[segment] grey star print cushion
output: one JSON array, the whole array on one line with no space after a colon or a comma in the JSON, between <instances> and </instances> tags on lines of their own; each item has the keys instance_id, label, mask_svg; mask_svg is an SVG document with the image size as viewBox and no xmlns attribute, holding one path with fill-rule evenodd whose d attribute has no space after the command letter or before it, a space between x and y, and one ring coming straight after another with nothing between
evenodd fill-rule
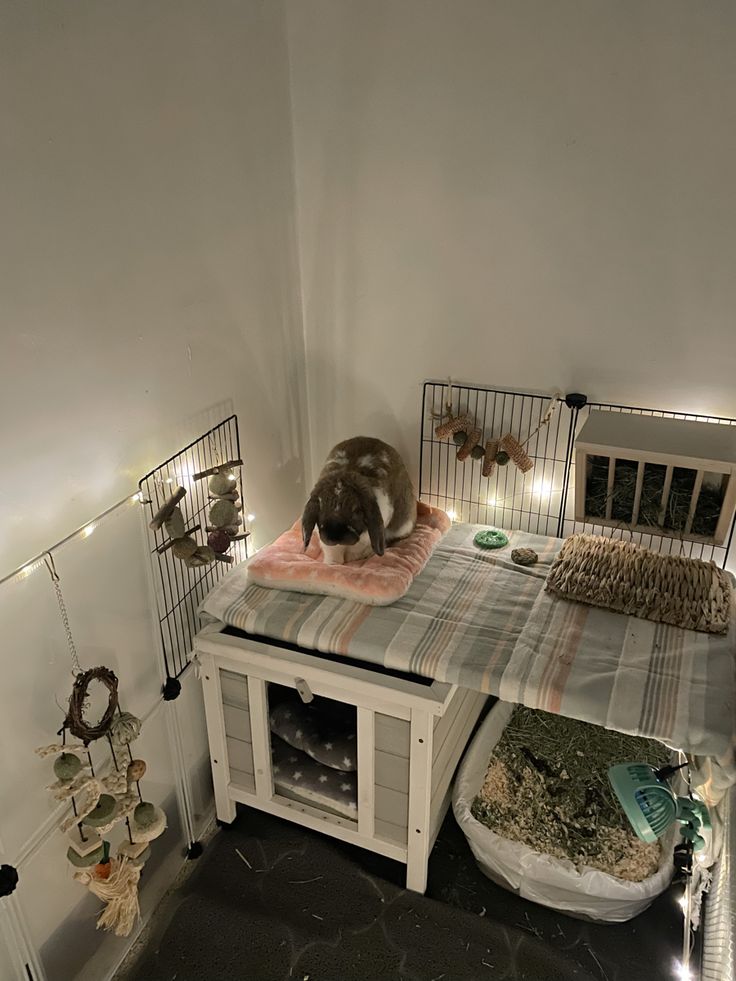
<instances>
[{"instance_id":1,"label":"grey star print cushion","mask_svg":"<svg viewBox=\"0 0 736 981\"><path fill-rule=\"evenodd\" d=\"M357 821L357 777L355 772L345 773L316 762L305 753L295 749L277 737L272 735L272 768L275 791Z\"/></svg>"},{"instance_id":2,"label":"grey star print cushion","mask_svg":"<svg viewBox=\"0 0 736 981\"><path fill-rule=\"evenodd\" d=\"M315 698L313 702L307 704L295 693L284 697L272 706L269 717L271 731L295 749L302 751L315 760L335 770L346 772L356 771L357 765L356 715L353 709L331 700Z\"/></svg>"}]
</instances>

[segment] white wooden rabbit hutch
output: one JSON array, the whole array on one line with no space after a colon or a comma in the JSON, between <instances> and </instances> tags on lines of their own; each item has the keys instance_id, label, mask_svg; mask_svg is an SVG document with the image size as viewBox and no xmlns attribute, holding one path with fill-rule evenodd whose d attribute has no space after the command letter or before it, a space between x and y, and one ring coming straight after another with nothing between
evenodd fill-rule
<instances>
[{"instance_id":1,"label":"white wooden rabbit hutch","mask_svg":"<svg viewBox=\"0 0 736 981\"><path fill-rule=\"evenodd\" d=\"M246 804L407 864L407 887L422 893L426 887L428 858L450 802L450 787L454 771L487 698L485 694L426 679L408 680L365 665L360 667L226 633L198 635L195 647L201 667L218 820L227 823L234 821L236 803ZM357 814L354 821L286 795L275 787L271 763L268 692L271 684L297 689L304 699L318 695L356 707L357 717Z\"/></svg>"},{"instance_id":2,"label":"white wooden rabbit hutch","mask_svg":"<svg viewBox=\"0 0 736 981\"><path fill-rule=\"evenodd\" d=\"M447 809L455 770L489 696L428 678L398 674L362 661L352 661L222 626L201 631L194 640L194 651L201 668L217 815L223 823L233 822L239 802L405 863L407 887L422 892L426 887L428 858ZM562 538L576 531L615 526L664 543L679 537L683 551L726 565L733 536L736 483L736 420L720 420L714 426L705 420L654 417L649 410L626 412L615 406L588 403L584 396L567 396L548 429L535 433L549 398L463 386L452 395L461 409L472 412L489 433L534 434L526 447L536 466L529 484L515 467L500 468L492 484L481 477L481 467L457 462L455 446L436 442L432 414L447 398L442 383L426 383L423 399L420 497L428 503L456 512L460 520ZM290 793L275 779L272 764L269 692L277 686L335 701L355 708L357 745L357 808L352 819ZM603 507L593 514L588 507L590 467L599 466L598 481L603 483ZM673 485L690 495L673 510L679 525L668 529L659 512L667 509ZM703 518L697 508L705 487L716 506ZM657 500L655 520L641 507ZM551 492L540 500L534 489L549 484ZM727 887L727 877L718 877L718 892ZM626 486L615 500L610 490ZM627 471L619 482L621 461Z\"/></svg>"}]
</instances>

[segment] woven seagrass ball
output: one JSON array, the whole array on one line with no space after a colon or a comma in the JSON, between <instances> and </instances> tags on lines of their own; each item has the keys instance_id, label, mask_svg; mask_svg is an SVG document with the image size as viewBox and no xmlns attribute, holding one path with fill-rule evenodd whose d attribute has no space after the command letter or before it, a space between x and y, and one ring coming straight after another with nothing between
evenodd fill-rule
<instances>
[{"instance_id":1,"label":"woven seagrass ball","mask_svg":"<svg viewBox=\"0 0 736 981\"><path fill-rule=\"evenodd\" d=\"M512 561L522 566L530 566L537 563L539 557L537 552L530 548L520 548L516 549L513 549L511 555Z\"/></svg>"},{"instance_id":2,"label":"woven seagrass ball","mask_svg":"<svg viewBox=\"0 0 736 981\"><path fill-rule=\"evenodd\" d=\"M510 458L508 454L504 451L499 451L496 456L495 461L499 466L506 466L508 463Z\"/></svg>"},{"instance_id":3,"label":"woven seagrass ball","mask_svg":"<svg viewBox=\"0 0 736 981\"><path fill-rule=\"evenodd\" d=\"M110 733L113 742L119 745L128 745L137 739L140 733L142 726L141 721L131 713L123 712L114 719L111 726Z\"/></svg>"},{"instance_id":4,"label":"woven seagrass ball","mask_svg":"<svg viewBox=\"0 0 736 981\"><path fill-rule=\"evenodd\" d=\"M55 761L53 766L54 772L58 779L62 781L70 781L74 779L82 769L82 764L76 754L64 752Z\"/></svg>"},{"instance_id":5,"label":"woven seagrass ball","mask_svg":"<svg viewBox=\"0 0 736 981\"><path fill-rule=\"evenodd\" d=\"M458 446L462 446L466 442L467 438L467 433L463 431L459 431L454 433L452 437L454 442Z\"/></svg>"},{"instance_id":6,"label":"woven seagrass ball","mask_svg":"<svg viewBox=\"0 0 736 981\"><path fill-rule=\"evenodd\" d=\"M485 454L485 450L482 445L478 444L472 449L471 454L471 458L477 460L482 459Z\"/></svg>"}]
</instances>

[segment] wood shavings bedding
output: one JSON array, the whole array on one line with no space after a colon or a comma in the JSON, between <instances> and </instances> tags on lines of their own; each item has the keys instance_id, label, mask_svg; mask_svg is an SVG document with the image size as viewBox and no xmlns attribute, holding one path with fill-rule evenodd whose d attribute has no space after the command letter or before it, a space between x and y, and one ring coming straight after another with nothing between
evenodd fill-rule
<instances>
[{"instance_id":1,"label":"wood shavings bedding","mask_svg":"<svg viewBox=\"0 0 736 981\"><path fill-rule=\"evenodd\" d=\"M514 713L490 759L483 785L472 806L472 816L500 836L526 844L541 854L572 861L577 868L594 868L626 881L639 882L655 874L660 862L660 845L641 842L633 832L606 779L609 765L634 759L659 766L668 761L668 750L658 742L625 735L578 721L520 707Z\"/></svg>"}]
</instances>

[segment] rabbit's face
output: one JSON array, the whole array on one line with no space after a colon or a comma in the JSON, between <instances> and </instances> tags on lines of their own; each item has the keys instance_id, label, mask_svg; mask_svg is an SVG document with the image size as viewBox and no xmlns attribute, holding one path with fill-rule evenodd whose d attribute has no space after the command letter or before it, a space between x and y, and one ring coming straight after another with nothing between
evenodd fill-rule
<instances>
[{"instance_id":1,"label":"rabbit's face","mask_svg":"<svg viewBox=\"0 0 736 981\"><path fill-rule=\"evenodd\" d=\"M358 521L350 522L344 518L336 516L317 523L320 539L324 544L331 546L337 545L348 546L356 544L365 529L358 529L353 525L361 523Z\"/></svg>"},{"instance_id":2,"label":"rabbit's face","mask_svg":"<svg viewBox=\"0 0 736 981\"><path fill-rule=\"evenodd\" d=\"M329 546L354 546L363 538L368 539L375 553L382 556L385 549L385 535L383 523L372 488L361 483L354 483L343 479L334 482L322 481L316 487L305 508L302 519L303 538L306 548L316 525L322 544Z\"/></svg>"}]
</instances>

